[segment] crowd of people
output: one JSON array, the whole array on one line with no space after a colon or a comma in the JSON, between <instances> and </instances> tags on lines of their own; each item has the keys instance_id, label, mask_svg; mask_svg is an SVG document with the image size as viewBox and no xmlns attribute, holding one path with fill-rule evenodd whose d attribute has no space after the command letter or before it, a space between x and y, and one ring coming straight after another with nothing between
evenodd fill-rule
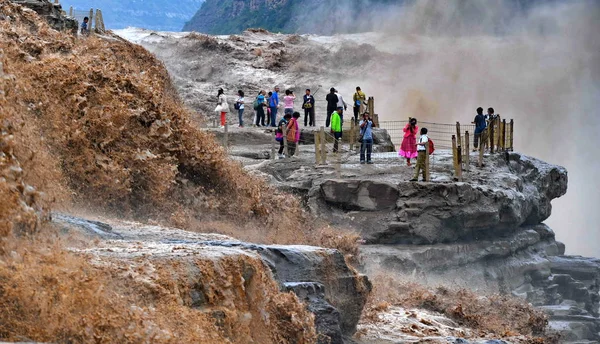
<instances>
[{"instance_id":1,"label":"crowd of people","mask_svg":"<svg viewBox=\"0 0 600 344\"><path fill-rule=\"evenodd\" d=\"M273 91L260 90L252 102L252 108L254 112L253 127L271 127L276 128L276 140L280 142L279 157L284 158L284 139L288 144L288 156L294 156L300 137L300 112L295 110L296 95L293 90L286 90L283 98L279 96L280 90L279 86L275 86ZM360 87L356 87L356 91L353 96L353 116L352 121L360 127L361 155L361 163L372 164L371 157L373 141L372 133L373 123L367 110L367 97ZM334 139L334 153L339 151L338 141L342 138L344 114L348 106L339 91L332 87L325 98L327 105L325 127L329 128ZM310 89L306 89L302 99L301 107L304 112L304 127L316 127L315 108L315 98ZM220 126L224 127L230 110L228 101L221 87L217 94L217 105L214 111L220 114ZM234 106L237 112L240 129L244 127L244 117L247 101L243 90L238 90ZM283 115L277 123L278 112L283 107Z\"/></svg>"}]
</instances>

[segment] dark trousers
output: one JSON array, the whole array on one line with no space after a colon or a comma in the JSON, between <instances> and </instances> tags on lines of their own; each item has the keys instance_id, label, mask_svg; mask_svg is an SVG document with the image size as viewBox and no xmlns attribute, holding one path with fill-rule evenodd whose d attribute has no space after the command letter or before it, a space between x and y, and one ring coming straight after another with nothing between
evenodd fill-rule
<instances>
[{"instance_id":1,"label":"dark trousers","mask_svg":"<svg viewBox=\"0 0 600 344\"><path fill-rule=\"evenodd\" d=\"M280 154L283 154L284 148L285 144L284 146L284 142L283 140L278 142L280 142L280 147L278 153L278 154L282 155Z\"/></svg>"},{"instance_id":2,"label":"dark trousers","mask_svg":"<svg viewBox=\"0 0 600 344\"><path fill-rule=\"evenodd\" d=\"M371 161L372 148L373 144L373 139L363 139L360 150L360 161L363 162L365 161L365 150L366 152L366 161L369 162Z\"/></svg>"},{"instance_id":3,"label":"dark trousers","mask_svg":"<svg viewBox=\"0 0 600 344\"><path fill-rule=\"evenodd\" d=\"M342 136L342 132L335 132L333 133L334 139L333 152L336 153L338 152L338 143L340 139L341 141Z\"/></svg>"},{"instance_id":4,"label":"dark trousers","mask_svg":"<svg viewBox=\"0 0 600 344\"><path fill-rule=\"evenodd\" d=\"M257 109L256 125L258 126L263 125L261 126L265 126L265 113L264 108L265 107L261 106Z\"/></svg>"},{"instance_id":5,"label":"dark trousers","mask_svg":"<svg viewBox=\"0 0 600 344\"><path fill-rule=\"evenodd\" d=\"M354 114L354 118L355 124L358 124L358 120L360 108L360 106L354 106L353 109Z\"/></svg>"},{"instance_id":6,"label":"dark trousers","mask_svg":"<svg viewBox=\"0 0 600 344\"><path fill-rule=\"evenodd\" d=\"M304 126L310 125L311 126L316 126L315 121L314 108L309 108L311 109L304 109Z\"/></svg>"},{"instance_id":7,"label":"dark trousers","mask_svg":"<svg viewBox=\"0 0 600 344\"><path fill-rule=\"evenodd\" d=\"M327 112L326 123L326 127L329 127L330 125L331 117L332 113L336 110L335 109L333 110L329 110L328 108Z\"/></svg>"},{"instance_id":8,"label":"dark trousers","mask_svg":"<svg viewBox=\"0 0 600 344\"><path fill-rule=\"evenodd\" d=\"M288 141L288 155L293 157L296 151L297 143L292 141Z\"/></svg>"}]
</instances>

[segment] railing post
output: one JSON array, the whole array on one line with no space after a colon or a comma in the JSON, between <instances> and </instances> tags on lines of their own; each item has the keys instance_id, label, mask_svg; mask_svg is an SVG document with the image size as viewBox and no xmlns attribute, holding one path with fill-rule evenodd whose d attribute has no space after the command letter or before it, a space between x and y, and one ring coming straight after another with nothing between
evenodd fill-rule
<instances>
[{"instance_id":1,"label":"railing post","mask_svg":"<svg viewBox=\"0 0 600 344\"><path fill-rule=\"evenodd\" d=\"M349 150L352 151L353 151L355 138L355 124L353 118L351 121L350 128L351 126L350 131Z\"/></svg>"},{"instance_id":2,"label":"railing post","mask_svg":"<svg viewBox=\"0 0 600 344\"><path fill-rule=\"evenodd\" d=\"M497 119L494 119L490 121L489 131L489 135L490 149L490 154L493 154L494 152L494 143L495 132L494 128L496 120Z\"/></svg>"},{"instance_id":3,"label":"railing post","mask_svg":"<svg viewBox=\"0 0 600 344\"><path fill-rule=\"evenodd\" d=\"M271 145L271 160L275 160L275 153L276 149L275 146L276 138L277 130L274 130L273 133L273 137Z\"/></svg>"},{"instance_id":4,"label":"railing post","mask_svg":"<svg viewBox=\"0 0 600 344\"><path fill-rule=\"evenodd\" d=\"M505 152L507 150L506 137L506 119L503 119L502 124L502 148Z\"/></svg>"},{"instance_id":5,"label":"railing post","mask_svg":"<svg viewBox=\"0 0 600 344\"><path fill-rule=\"evenodd\" d=\"M72 17L73 17L73 8L71 5L69 11L69 16Z\"/></svg>"},{"instance_id":6,"label":"railing post","mask_svg":"<svg viewBox=\"0 0 600 344\"><path fill-rule=\"evenodd\" d=\"M465 171L469 171L470 167L469 168L470 162L470 146L469 133L467 130L465 133Z\"/></svg>"},{"instance_id":7,"label":"railing post","mask_svg":"<svg viewBox=\"0 0 600 344\"><path fill-rule=\"evenodd\" d=\"M512 118L510 121L510 131L509 133L510 137L509 141L510 145L510 151L513 152L514 150L514 145L513 147L514 141L513 142L514 135L514 121Z\"/></svg>"},{"instance_id":8,"label":"railing post","mask_svg":"<svg viewBox=\"0 0 600 344\"><path fill-rule=\"evenodd\" d=\"M460 124L457 120L456 125L456 129L457 145L458 147L462 147L462 140L461 135Z\"/></svg>"},{"instance_id":9,"label":"railing post","mask_svg":"<svg viewBox=\"0 0 600 344\"><path fill-rule=\"evenodd\" d=\"M284 126L283 124L283 134L284 150L285 158L289 158L288 144L287 139L287 122Z\"/></svg>"},{"instance_id":10,"label":"railing post","mask_svg":"<svg viewBox=\"0 0 600 344\"><path fill-rule=\"evenodd\" d=\"M326 141L325 130L324 126L321 126L319 131L321 147L321 158L322 164L327 164L327 158Z\"/></svg>"},{"instance_id":11,"label":"railing post","mask_svg":"<svg viewBox=\"0 0 600 344\"><path fill-rule=\"evenodd\" d=\"M321 160L320 141L320 133L317 131L312 133L314 133L315 154L315 161L316 165L317 165L321 164Z\"/></svg>"},{"instance_id":12,"label":"railing post","mask_svg":"<svg viewBox=\"0 0 600 344\"><path fill-rule=\"evenodd\" d=\"M89 12L88 32L89 31L91 34L92 30L92 24L94 16L94 11L92 7Z\"/></svg>"},{"instance_id":13,"label":"railing post","mask_svg":"<svg viewBox=\"0 0 600 344\"><path fill-rule=\"evenodd\" d=\"M484 145L485 147L483 140L482 141L483 135L487 129L483 129L485 130L479 135L481 135L480 137L479 152L478 167L482 168L483 166L484 148L485 150ZM487 142L487 138L486 136L486 140Z\"/></svg>"},{"instance_id":14,"label":"railing post","mask_svg":"<svg viewBox=\"0 0 600 344\"><path fill-rule=\"evenodd\" d=\"M428 142L425 148L425 153L426 157L425 162L425 181L428 182L430 181L430 159L429 146L429 142Z\"/></svg>"}]
</instances>

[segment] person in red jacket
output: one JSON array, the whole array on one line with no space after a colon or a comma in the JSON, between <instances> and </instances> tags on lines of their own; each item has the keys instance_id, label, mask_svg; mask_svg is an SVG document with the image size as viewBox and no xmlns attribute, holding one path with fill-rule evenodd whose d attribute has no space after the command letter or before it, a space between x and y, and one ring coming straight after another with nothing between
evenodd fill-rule
<instances>
[{"instance_id":1,"label":"person in red jacket","mask_svg":"<svg viewBox=\"0 0 600 344\"><path fill-rule=\"evenodd\" d=\"M405 158L407 162L407 166L411 166L411 159L418 157L416 142L416 136L418 132L419 128L417 125L417 118L410 118L409 121L403 129L404 135L400 150L399 151L399 155Z\"/></svg>"}]
</instances>

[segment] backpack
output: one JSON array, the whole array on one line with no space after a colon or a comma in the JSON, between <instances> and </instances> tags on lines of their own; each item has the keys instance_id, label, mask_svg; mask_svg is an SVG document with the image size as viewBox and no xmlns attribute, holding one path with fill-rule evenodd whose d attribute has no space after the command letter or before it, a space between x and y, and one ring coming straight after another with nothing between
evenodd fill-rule
<instances>
[{"instance_id":1,"label":"backpack","mask_svg":"<svg viewBox=\"0 0 600 344\"><path fill-rule=\"evenodd\" d=\"M433 153L435 150L434 142L429 138L428 137L429 147L429 154L433 154Z\"/></svg>"},{"instance_id":2,"label":"backpack","mask_svg":"<svg viewBox=\"0 0 600 344\"><path fill-rule=\"evenodd\" d=\"M260 106L259 103L258 98L257 96L253 104L253 106L254 110L258 110Z\"/></svg>"},{"instance_id":3,"label":"backpack","mask_svg":"<svg viewBox=\"0 0 600 344\"><path fill-rule=\"evenodd\" d=\"M361 100L356 100L355 102L355 106L358 107L361 105Z\"/></svg>"}]
</instances>

